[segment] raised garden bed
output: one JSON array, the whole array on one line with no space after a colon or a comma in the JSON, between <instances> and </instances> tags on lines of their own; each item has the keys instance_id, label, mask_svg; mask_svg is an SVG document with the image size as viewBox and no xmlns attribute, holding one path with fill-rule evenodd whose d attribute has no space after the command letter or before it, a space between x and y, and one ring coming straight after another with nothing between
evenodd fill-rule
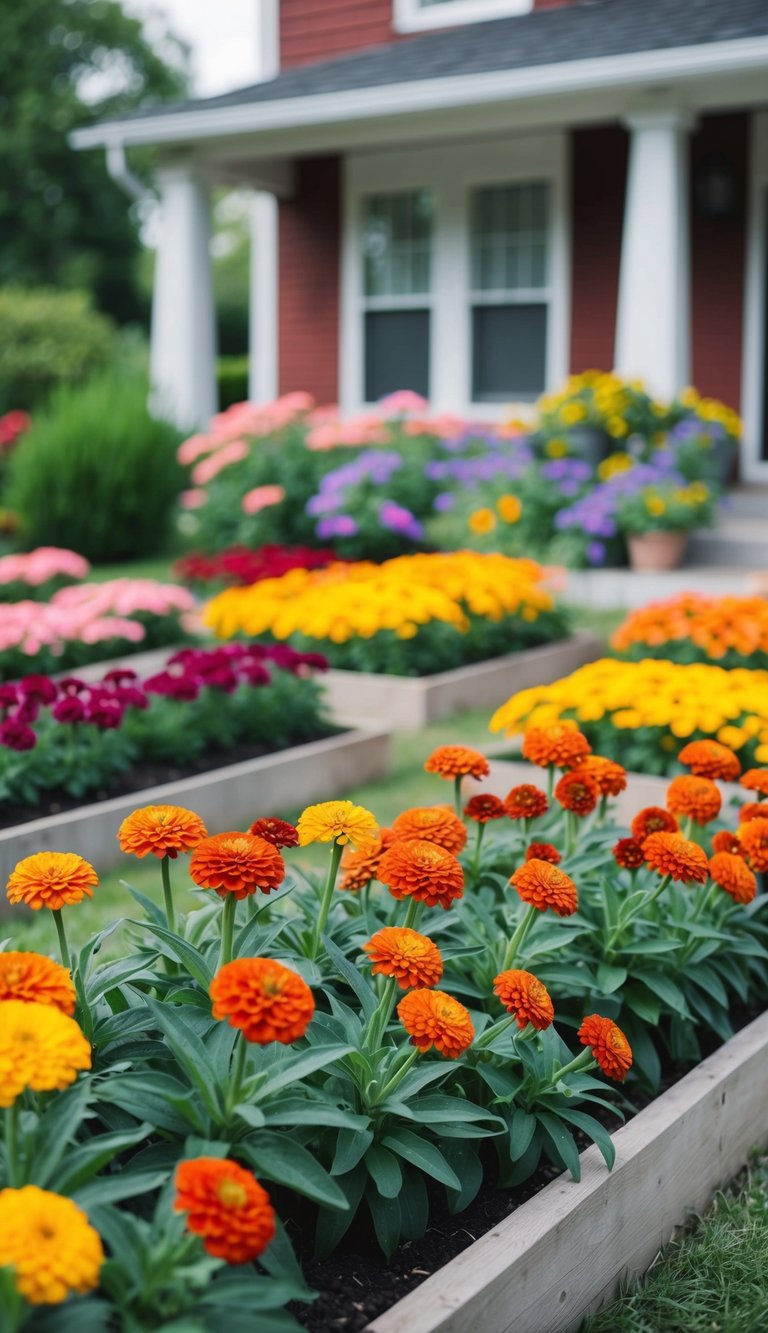
<instances>
[{"instance_id":1,"label":"raised garden bed","mask_svg":"<svg viewBox=\"0 0 768 1333\"><path fill-rule=\"evenodd\" d=\"M618 1157L612 1172L608 1172L595 1146L581 1154L582 1181L559 1177L368 1326L371 1333L512 1333L565 1333L613 1297L622 1281L640 1276L689 1210L702 1210L715 1190L734 1176L747 1160L751 1149L768 1141L764 1110L768 1087L768 1012L757 1018L613 1135Z\"/></svg>"},{"instance_id":2,"label":"raised garden bed","mask_svg":"<svg viewBox=\"0 0 768 1333\"><path fill-rule=\"evenodd\" d=\"M416 731L433 722L470 709L495 708L512 692L535 685L549 683L601 656L602 646L598 637L587 631L578 631L569 638L429 676L407 677L331 669L321 680L332 715L338 720L364 719L388 724L396 730Z\"/></svg>"},{"instance_id":3,"label":"raised garden bed","mask_svg":"<svg viewBox=\"0 0 768 1333\"><path fill-rule=\"evenodd\" d=\"M179 804L195 810L213 829L247 826L255 816L283 812L329 795L345 794L349 787L376 779L386 774L390 759L390 735L385 728L369 728L352 730L237 763L220 766L201 773L104 800L0 830L0 874L4 883L17 861L40 850L73 850L106 870L124 860L114 834L121 820L140 804Z\"/></svg>"}]
</instances>

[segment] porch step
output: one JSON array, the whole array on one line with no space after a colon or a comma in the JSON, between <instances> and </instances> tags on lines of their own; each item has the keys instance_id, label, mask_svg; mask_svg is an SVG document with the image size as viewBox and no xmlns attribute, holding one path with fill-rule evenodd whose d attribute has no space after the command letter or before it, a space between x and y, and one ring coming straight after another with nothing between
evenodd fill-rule
<instances>
[{"instance_id":1,"label":"porch step","mask_svg":"<svg viewBox=\"0 0 768 1333\"><path fill-rule=\"evenodd\" d=\"M721 512L715 528L694 532L690 539L685 560L686 567L713 566L754 571L768 571L768 511L764 511L763 518L727 509Z\"/></svg>"},{"instance_id":2,"label":"porch step","mask_svg":"<svg viewBox=\"0 0 768 1333\"><path fill-rule=\"evenodd\" d=\"M768 486L744 484L729 489L722 510L724 516L751 518L758 519L762 518L768 527Z\"/></svg>"}]
</instances>

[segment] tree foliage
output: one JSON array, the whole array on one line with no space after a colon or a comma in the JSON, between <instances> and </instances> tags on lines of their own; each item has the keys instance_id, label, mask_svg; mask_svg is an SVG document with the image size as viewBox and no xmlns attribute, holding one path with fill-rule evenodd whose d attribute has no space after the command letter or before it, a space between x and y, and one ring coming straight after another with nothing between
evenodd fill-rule
<instances>
[{"instance_id":1,"label":"tree foliage","mask_svg":"<svg viewBox=\"0 0 768 1333\"><path fill-rule=\"evenodd\" d=\"M183 96L187 86L187 48L163 31L150 41L139 19L128 16L116 0L27 0L0 6L0 283L86 288L92 292L97 305L122 321L142 314L136 269L139 251L138 220L124 193L109 177L102 152L73 152L67 141L72 130L104 118L118 116Z\"/></svg>"}]
</instances>

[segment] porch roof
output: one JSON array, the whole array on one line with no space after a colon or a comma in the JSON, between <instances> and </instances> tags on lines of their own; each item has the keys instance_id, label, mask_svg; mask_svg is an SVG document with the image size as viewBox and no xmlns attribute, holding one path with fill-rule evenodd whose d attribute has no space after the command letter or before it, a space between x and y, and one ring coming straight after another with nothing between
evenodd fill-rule
<instances>
[{"instance_id":1,"label":"porch roof","mask_svg":"<svg viewBox=\"0 0 768 1333\"><path fill-rule=\"evenodd\" d=\"M602 90L609 88L652 88L727 73L741 75L768 69L768 5L765 0L686 0L685 5L662 0L585 0L580 3L423 34L326 61L289 69L274 78L215 97L145 109L126 118L108 121L76 131L71 138L75 148L153 143L180 144L244 134L259 136L292 128L351 119L355 121L456 107Z\"/></svg>"}]
</instances>

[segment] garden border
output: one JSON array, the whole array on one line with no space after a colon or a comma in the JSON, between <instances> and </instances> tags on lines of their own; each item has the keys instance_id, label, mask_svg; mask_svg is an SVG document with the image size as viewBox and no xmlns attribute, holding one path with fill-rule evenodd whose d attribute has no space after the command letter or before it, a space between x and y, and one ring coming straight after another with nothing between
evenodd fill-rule
<instances>
[{"instance_id":1,"label":"garden border","mask_svg":"<svg viewBox=\"0 0 768 1333\"><path fill-rule=\"evenodd\" d=\"M123 859L115 836L120 821L139 806L154 803L181 804L193 808L215 831L249 823L258 816L281 813L318 800L347 792L350 788L386 775L391 759L391 732L381 727L356 729L174 781L0 830L0 877L4 883L18 860L40 850L74 850L103 870L112 868ZM6 903L0 898L0 916Z\"/></svg>"},{"instance_id":2,"label":"garden border","mask_svg":"<svg viewBox=\"0 0 768 1333\"><path fill-rule=\"evenodd\" d=\"M418 678L332 669L317 677L333 716L336 721L365 719L386 724L396 730L417 731L432 723L470 709L495 709L517 690L551 682L604 655L604 643L592 631L577 631L567 638L432 675Z\"/></svg>"},{"instance_id":3,"label":"garden border","mask_svg":"<svg viewBox=\"0 0 768 1333\"><path fill-rule=\"evenodd\" d=\"M608 1172L594 1144L581 1155L582 1179L577 1183L561 1175L368 1326L365 1333L568 1333L615 1295L621 1282L641 1276L690 1210L702 1211L716 1189L730 1181L747 1161L751 1150L768 1142L765 1104L768 1093L768 1011L762 1014L613 1135L617 1156L613 1172Z\"/></svg>"}]
</instances>

